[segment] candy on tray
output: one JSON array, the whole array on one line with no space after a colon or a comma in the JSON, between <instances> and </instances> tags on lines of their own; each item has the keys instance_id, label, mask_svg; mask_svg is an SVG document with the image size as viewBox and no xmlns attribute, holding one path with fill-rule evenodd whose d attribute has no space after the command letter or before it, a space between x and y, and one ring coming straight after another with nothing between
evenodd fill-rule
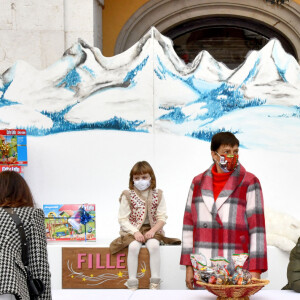
<instances>
[{"instance_id":1,"label":"candy on tray","mask_svg":"<svg viewBox=\"0 0 300 300\"><path fill-rule=\"evenodd\" d=\"M211 258L210 260L212 264L212 268L215 270L215 283L220 285L224 284L228 284L229 280L229 272L227 269L229 262L226 258L221 256L216 256L218 257ZM213 281L214 281L214 279L210 280Z\"/></svg>"},{"instance_id":2,"label":"candy on tray","mask_svg":"<svg viewBox=\"0 0 300 300\"><path fill-rule=\"evenodd\" d=\"M216 278L216 275L215 270L209 267L203 267L203 268L199 270L201 279L201 281L208 283L213 280L213 278L211 279L209 278L214 277Z\"/></svg>"},{"instance_id":3,"label":"candy on tray","mask_svg":"<svg viewBox=\"0 0 300 300\"><path fill-rule=\"evenodd\" d=\"M229 263L229 262L226 258L219 256L215 257L210 259L210 260L212 264L213 268L215 266L223 266L227 267Z\"/></svg>"},{"instance_id":4,"label":"candy on tray","mask_svg":"<svg viewBox=\"0 0 300 300\"><path fill-rule=\"evenodd\" d=\"M200 270L202 267L207 266L207 262L206 257L202 254L201 253L197 254L192 253L191 255L190 253L190 258L194 269L196 269Z\"/></svg>"},{"instance_id":5,"label":"candy on tray","mask_svg":"<svg viewBox=\"0 0 300 300\"><path fill-rule=\"evenodd\" d=\"M201 274L199 270L195 269L194 270L194 277L195 281L201 281Z\"/></svg>"},{"instance_id":6,"label":"candy on tray","mask_svg":"<svg viewBox=\"0 0 300 300\"><path fill-rule=\"evenodd\" d=\"M207 261L204 255L200 253L201 254L191 254L190 256L192 264L194 271L194 279L197 281L201 281L207 283L219 285L226 285L230 284L239 285L243 285L251 283L252 278L251 273L247 270L242 268L245 262L249 256L248 253L236 254L232 254L232 258L235 268L235 272L231 278L227 268L230 262L224 257L218 256L210 259L212 265L211 267L207 266Z\"/></svg>"},{"instance_id":7,"label":"candy on tray","mask_svg":"<svg viewBox=\"0 0 300 300\"><path fill-rule=\"evenodd\" d=\"M190 253L190 257L194 272L194 279L197 281L201 281L201 272L200 270L204 267L206 267L207 262L205 256L202 254L201 253L197 254L192 253L191 255Z\"/></svg>"},{"instance_id":8,"label":"candy on tray","mask_svg":"<svg viewBox=\"0 0 300 300\"><path fill-rule=\"evenodd\" d=\"M252 276L250 272L248 270L242 269L238 267L236 271L234 273L232 277L232 284L237 285L243 285L251 283Z\"/></svg>"},{"instance_id":9,"label":"candy on tray","mask_svg":"<svg viewBox=\"0 0 300 300\"><path fill-rule=\"evenodd\" d=\"M238 267L242 268L246 260L248 259L249 255L248 253L243 253L239 254L234 254L232 255L232 259L234 263L235 269Z\"/></svg>"},{"instance_id":10,"label":"candy on tray","mask_svg":"<svg viewBox=\"0 0 300 300\"><path fill-rule=\"evenodd\" d=\"M244 269L242 269L245 262L248 258L249 257L248 253L242 253L240 254L234 254L232 255L232 259L234 263L235 269L235 271L232 277L232 283L236 285L243 285L251 283L252 276L250 272L248 270Z\"/></svg>"},{"instance_id":11,"label":"candy on tray","mask_svg":"<svg viewBox=\"0 0 300 300\"><path fill-rule=\"evenodd\" d=\"M230 282L229 277L229 270L228 272L227 267L223 266L220 266L216 268L217 280L216 284L228 284Z\"/></svg>"}]
</instances>

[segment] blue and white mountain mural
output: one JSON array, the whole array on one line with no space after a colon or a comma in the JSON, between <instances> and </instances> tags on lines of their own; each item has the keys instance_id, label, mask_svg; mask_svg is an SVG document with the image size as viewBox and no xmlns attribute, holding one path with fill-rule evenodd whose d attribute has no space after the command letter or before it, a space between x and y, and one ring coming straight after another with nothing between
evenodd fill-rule
<instances>
[{"instance_id":1,"label":"blue and white mountain mural","mask_svg":"<svg viewBox=\"0 0 300 300\"><path fill-rule=\"evenodd\" d=\"M277 40L271 40L263 49L249 53L243 64L233 71L220 62L216 61L208 52L200 50L193 63L187 65L176 55L171 41L152 28L139 42L125 52L113 57L104 57L99 50L80 40L64 53L61 59L47 69L37 70L24 61L18 61L0 76L0 128L23 128L27 129L28 165L24 171L24 177L30 185L37 205L54 204L95 203L97 212L97 244L106 247L119 233L118 214L120 192L128 186L128 176L131 168L137 161L146 160L154 167L158 187L163 189L168 209L168 220L165 229L167 235L180 238L182 234L182 220L188 191L193 177L207 169L212 163L209 140L214 133L225 130L235 133L241 143L239 159L246 170L255 174L261 182L266 206L291 215L299 219L300 203L298 195L300 157L300 68L296 60L285 52Z\"/></svg>"},{"instance_id":2,"label":"blue and white mountain mural","mask_svg":"<svg viewBox=\"0 0 300 300\"><path fill-rule=\"evenodd\" d=\"M263 49L249 53L242 65L232 71L222 63L217 61L207 51L201 51L192 63L187 65L178 57L173 48L172 41L152 28L143 38L128 50L113 57L104 57L98 49L90 46L81 40L66 51L60 60L45 70L37 70L25 62L19 61L0 76L0 128L26 128L29 135L40 136L63 132L98 129L111 129L138 132L175 134L208 141L214 133L225 130L235 133L240 140L243 147L251 149L257 148L272 149L276 144L277 150L295 152L300 151L300 140L293 137L300 136L300 67L296 60L284 51L279 41L273 38ZM288 143L293 138L293 143Z\"/></svg>"}]
</instances>

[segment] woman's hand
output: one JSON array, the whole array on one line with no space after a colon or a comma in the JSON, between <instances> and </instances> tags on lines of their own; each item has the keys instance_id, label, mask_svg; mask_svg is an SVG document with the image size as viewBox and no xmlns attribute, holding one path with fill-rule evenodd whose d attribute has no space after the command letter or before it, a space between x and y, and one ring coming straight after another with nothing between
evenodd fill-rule
<instances>
[{"instance_id":1,"label":"woman's hand","mask_svg":"<svg viewBox=\"0 0 300 300\"><path fill-rule=\"evenodd\" d=\"M152 229L151 229L147 232L146 232L145 236L144 236L146 240L153 238L155 234L155 231Z\"/></svg>"},{"instance_id":2,"label":"woman's hand","mask_svg":"<svg viewBox=\"0 0 300 300\"><path fill-rule=\"evenodd\" d=\"M142 243L145 242L145 238L144 237L140 231L138 231L134 233L134 237L136 240L137 241Z\"/></svg>"},{"instance_id":3,"label":"woman's hand","mask_svg":"<svg viewBox=\"0 0 300 300\"><path fill-rule=\"evenodd\" d=\"M187 288L191 289L195 289L193 287L193 282L194 274L193 267L191 266L186 266L186 284Z\"/></svg>"},{"instance_id":4,"label":"woman's hand","mask_svg":"<svg viewBox=\"0 0 300 300\"><path fill-rule=\"evenodd\" d=\"M252 276L252 278L260 279L261 278L261 274L256 272L250 272Z\"/></svg>"}]
</instances>

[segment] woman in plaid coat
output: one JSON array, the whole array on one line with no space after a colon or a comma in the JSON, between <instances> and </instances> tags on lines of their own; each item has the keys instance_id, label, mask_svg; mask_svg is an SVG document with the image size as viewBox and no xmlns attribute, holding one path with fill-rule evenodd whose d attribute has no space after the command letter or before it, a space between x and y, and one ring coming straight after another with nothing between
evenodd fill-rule
<instances>
[{"instance_id":1,"label":"woman in plaid coat","mask_svg":"<svg viewBox=\"0 0 300 300\"><path fill-rule=\"evenodd\" d=\"M26 272L22 260L22 254L21 241L19 233L15 223L9 214L2 207L11 207L18 216L23 224L24 229L29 248L29 268L33 278L41 280L45 287L45 291L39 299L50 300L51 296L50 275L47 257L47 247L44 222L44 214L42 210L33 207L33 199L29 188L22 176L15 172L11 171L0 172L0 299L20 299L29 300L30 298L28 291L26 277Z\"/></svg>"},{"instance_id":2,"label":"woman in plaid coat","mask_svg":"<svg viewBox=\"0 0 300 300\"><path fill-rule=\"evenodd\" d=\"M233 253L249 253L249 258L243 267L250 270L254 278L259 278L261 273L267 271L267 252L263 200L262 192L259 180L252 174L246 171L244 167L238 163L238 153L239 141L231 132L222 132L213 136L211 143L211 153L214 163L210 168L193 179L189 192L185 210L183 225L182 251L180 264L186 265L186 284L188 288L193 289L193 270L190 259L190 253L202 253L209 259L216 256L222 256L230 260Z\"/></svg>"}]
</instances>

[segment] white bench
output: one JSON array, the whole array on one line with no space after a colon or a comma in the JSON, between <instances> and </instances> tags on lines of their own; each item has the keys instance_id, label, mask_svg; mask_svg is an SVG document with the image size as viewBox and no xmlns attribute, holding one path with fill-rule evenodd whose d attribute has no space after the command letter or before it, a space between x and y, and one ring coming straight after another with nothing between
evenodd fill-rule
<instances>
[{"instance_id":1,"label":"white bench","mask_svg":"<svg viewBox=\"0 0 300 300\"><path fill-rule=\"evenodd\" d=\"M181 250L181 246L161 246L161 276L162 280L161 289L166 290L177 290L186 289L185 282L185 267L179 265ZM270 284L265 287L265 289L274 290L279 290L287 283L286 274L289 258L289 254L273 246L268 246L268 263L269 271L263 274L263 278L270 280ZM52 275L52 288L57 290L62 288L62 254L61 247L109 247L107 245L92 243L87 243L65 242L59 243L55 242L48 244L48 254L50 266L50 270Z\"/></svg>"}]
</instances>

